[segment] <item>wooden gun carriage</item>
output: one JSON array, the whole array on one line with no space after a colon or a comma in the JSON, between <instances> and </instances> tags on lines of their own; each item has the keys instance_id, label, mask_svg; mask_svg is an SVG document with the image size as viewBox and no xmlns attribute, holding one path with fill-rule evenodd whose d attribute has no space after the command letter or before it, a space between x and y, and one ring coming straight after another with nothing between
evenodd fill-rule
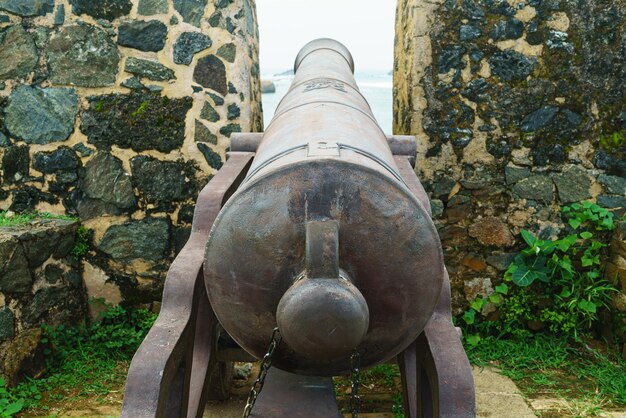
<instances>
[{"instance_id":1,"label":"wooden gun carriage","mask_svg":"<svg viewBox=\"0 0 626 418\"><path fill-rule=\"evenodd\" d=\"M233 360L265 359L263 366L275 365L263 378L264 387L249 415L255 417L341 417L335 402L331 377L384 362L397 361L401 371L406 417L474 417L474 390L471 369L451 318L450 287L437 232L431 219L429 200L410 163L416 152L415 137L384 135L356 84L352 56L342 44L329 39L318 39L304 46L295 60L295 78L265 133L233 134L228 160L199 195L194 215L191 237L173 263L167 276L160 315L133 359L126 386L122 417L201 417L208 397L226 397ZM268 343L272 334L274 339L268 354Z\"/></svg>"}]
</instances>

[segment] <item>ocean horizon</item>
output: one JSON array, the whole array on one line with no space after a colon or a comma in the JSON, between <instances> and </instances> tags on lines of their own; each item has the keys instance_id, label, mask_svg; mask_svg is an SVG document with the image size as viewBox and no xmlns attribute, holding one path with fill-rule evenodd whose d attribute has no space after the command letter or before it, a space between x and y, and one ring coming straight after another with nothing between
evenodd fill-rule
<instances>
[{"instance_id":1,"label":"ocean horizon","mask_svg":"<svg viewBox=\"0 0 626 418\"><path fill-rule=\"evenodd\" d=\"M377 121L385 133L392 134L393 109L392 98L393 80L390 70L356 70L355 76L359 89L368 102ZM276 92L262 94L262 100L264 119L264 125L266 128L274 115L278 104L287 91L293 79L293 75L284 70L268 70L261 75L261 79L272 81L276 88Z\"/></svg>"}]
</instances>

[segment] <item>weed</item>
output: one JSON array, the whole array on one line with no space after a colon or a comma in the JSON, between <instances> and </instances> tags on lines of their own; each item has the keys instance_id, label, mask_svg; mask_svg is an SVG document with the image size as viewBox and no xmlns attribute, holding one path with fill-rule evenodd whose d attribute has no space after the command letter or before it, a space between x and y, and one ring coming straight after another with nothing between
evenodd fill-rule
<instances>
[{"instance_id":1,"label":"weed","mask_svg":"<svg viewBox=\"0 0 626 418\"><path fill-rule=\"evenodd\" d=\"M620 407L626 405L626 365L617 352L600 353L582 342L576 342L566 337L543 334L538 334L528 337L517 337L502 339L490 336L484 338L474 345L466 344L466 351L472 363L478 366L494 365L500 368L502 373L516 381L519 387L527 394L532 393L539 388L545 391L546 387L557 393L566 394L570 398L579 400L602 399L602 402L586 402L590 405L606 405Z\"/></svg>"},{"instance_id":2,"label":"weed","mask_svg":"<svg viewBox=\"0 0 626 418\"><path fill-rule=\"evenodd\" d=\"M19 214L13 213L9 211L4 210L0 212L0 227L10 227L24 225L29 223L34 220L39 219L53 219L74 220L78 220L78 218L66 215L61 215L53 214L46 212L30 212Z\"/></svg>"},{"instance_id":3,"label":"weed","mask_svg":"<svg viewBox=\"0 0 626 418\"><path fill-rule=\"evenodd\" d=\"M573 418L583 418L599 416L602 412L602 408L607 404L607 400L597 395L588 395L580 399L568 399L566 405Z\"/></svg>"},{"instance_id":4,"label":"weed","mask_svg":"<svg viewBox=\"0 0 626 418\"><path fill-rule=\"evenodd\" d=\"M80 225L76 231L75 242L73 247L71 251L71 255L76 258L79 259L87 253L89 249L90 230L82 225Z\"/></svg>"},{"instance_id":5,"label":"weed","mask_svg":"<svg viewBox=\"0 0 626 418\"><path fill-rule=\"evenodd\" d=\"M382 382L386 386L391 389L395 388L397 383L397 379L401 378L398 366L394 364L380 364L364 371L362 378L363 378L364 384L375 381L378 382Z\"/></svg>"},{"instance_id":6,"label":"weed","mask_svg":"<svg viewBox=\"0 0 626 418\"><path fill-rule=\"evenodd\" d=\"M403 404L403 398L401 394L400 393L396 393L393 398L392 413L394 414L394 418L404 418L405 416Z\"/></svg>"},{"instance_id":7,"label":"weed","mask_svg":"<svg viewBox=\"0 0 626 418\"><path fill-rule=\"evenodd\" d=\"M604 276L603 265L607 255L607 243L609 239L609 232L615 228L613 213L590 202L583 202L565 206L562 211L569 228L568 234L558 240L541 240L528 231L522 231L521 235L527 246L514 259L504 276L504 283L496 287L495 292L486 299L479 296L472 302L462 318L468 330L466 341L470 344L477 344L482 335L496 334L501 335L529 335L531 330L546 329L550 331L579 338L580 334L587 335L597 321L599 310L608 308L611 297L617 290ZM486 320L480 314L487 301L498 307L497 321Z\"/></svg>"},{"instance_id":8,"label":"weed","mask_svg":"<svg viewBox=\"0 0 626 418\"><path fill-rule=\"evenodd\" d=\"M0 417L10 417L19 412L23 409L24 404L25 400L18 395L13 394L8 391L5 386L5 382L3 378L0 378Z\"/></svg>"},{"instance_id":9,"label":"weed","mask_svg":"<svg viewBox=\"0 0 626 418\"><path fill-rule=\"evenodd\" d=\"M95 397L107 395L112 388L124 381L128 363L157 316L145 310L127 310L120 306L116 307L110 306L93 325L74 328L62 326L56 327L44 326L44 335L41 341L43 345L48 370L45 376L39 379L29 379L12 389L7 390L5 398L12 402L23 401L19 408L28 409L46 409L45 400L61 400L69 403L70 394ZM1 412L3 395L0 390L0 410Z\"/></svg>"}]
</instances>

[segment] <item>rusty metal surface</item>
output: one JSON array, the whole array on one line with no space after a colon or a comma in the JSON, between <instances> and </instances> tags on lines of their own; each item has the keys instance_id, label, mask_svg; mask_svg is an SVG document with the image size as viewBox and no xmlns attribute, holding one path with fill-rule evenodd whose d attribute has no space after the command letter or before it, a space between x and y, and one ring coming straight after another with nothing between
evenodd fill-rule
<instances>
[{"instance_id":1,"label":"rusty metal surface","mask_svg":"<svg viewBox=\"0 0 626 418\"><path fill-rule=\"evenodd\" d=\"M305 239L304 226L308 216L331 216L340 223L339 253L340 267L347 272L366 299L370 314L369 331L360 347L363 365L369 365L393 357L415 339L430 317L439 294L443 269L441 250L436 231L422 205L401 185L389 181L387 177L365 170L356 171L349 165L334 163L309 166L309 171L295 170L282 177L287 182L271 181L270 186L258 182L246 188L229 202L219 216L208 244L204 271L211 303L222 324L229 334L249 352L261 358L272 330L276 325L275 313L279 302L304 267ZM283 345L277 352L275 364L287 370L313 374L339 374L349 370L349 356L334 361L320 362L304 358ZM235 210L228 210L231 201Z\"/></svg>"},{"instance_id":2,"label":"rusty metal surface","mask_svg":"<svg viewBox=\"0 0 626 418\"><path fill-rule=\"evenodd\" d=\"M410 191L417 199L420 203L424 211L430 216L432 215L429 198L417 176L407 156L398 155L400 156L394 156L394 160L403 179Z\"/></svg>"},{"instance_id":3,"label":"rusty metal surface","mask_svg":"<svg viewBox=\"0 0 626 418\"><path fill-rule=\"evenodd\" d=\"M443 284L436 308L421 335L398 356L403 385L405 415L409 418L470 418L475 417L475 392L471 366L462 345L459 333L452 323L450 285L447 271L445 271ZM430 210L428 197L405 156L396 156L396 162L407 184L418 200Z\"/></svg>"},{"instance_id":4,"label":"rusty metal surface","mask_svg":"<svg viewBox=\"0 0 626 418\"><path fill-rule=\"evenodd\" d=\"M396 156L402 155L405 156L415 157L417 152L417 140L415 136L409 135L387 135L386 138L393 155Z\"/></svg>"},{"instance_id":5,"label":"rusty metal surface","mask_svg":"<svg viewBox=\"0 0 626 418\"><path fill-rule=\"evenodd\" d=\"M425 338L418 347L424 354L424 364L430 380L431 391L433 395L433 416L444 418L470 418L475 417L475 389L471 366L462 345L459 333L452 323L450 289L449 278L446 270L440 300L438 306L423 332Z\"/></svg>"},{"instance_id":6,"label":"rusty metal surface","mask_svg":"<svg viewBox=\"0 0 626 418\"><path fill-rule=\"evenodd\" d=\"M396 177L397 172L385 133L381 129L375 119L368 103L359 90L350 65L352 60L346 48L338 42L327 39L320 39L309 43L303 47L297 59L297 68L290 88L279 104L272 120L266 128L248 177L246 181L254 181L269 172L275 172L277 168L305 160L309 156L308 149L310 143L327 142L345 146L335 158L339 160L370 168L388 176ZM316 159L329 159L324 154Z\"/></svg>"},{"instance_id":7,"label":"rusty metal surface","mask_svg":"<svg viewBox=\"0 0 626 418\"><path fill-rule=\"evenodd\" d=\"M443 280L443 260L438 236L427 209L417 200L404 180L389 147L386 136L377 124L367 103L359 91L346 56L347 50L339 44L324 40L304 47L291 88L282 101L264 135L245 181L218 215L207 243L204 274L211 305L224 328L245 350L260 358L265 351L267 341L276 325L276 311L282 297L305 269L305 223L312 221L336 221L339 226L339 268L345 271L364 298L369 312L369 329L358 348L363 367L391 359L412 342L423 328L434 310ZM344 373L350 369L349 353L330 359L315 359L284 344L276 352L274 365L285 370L304 374L325 375ZM310 329L301 328L305 337ZM320 314L318 321L329 320Z\"/></svg>"},{"instance_id":8,"label":"rusty metal surface","mask_svg":"<svg viewBox=\"0 0 626 418\"><path fill-rule=\"evenodd\" d=\"M201 192L197 202L190 238L171 266L166 279L160 314L132 360L126 383L122 417L160 417L201 416L207 368L210 361L213 323L211 311L206 302L201 273L204 248L209 230L223 203L242 179L253 157L251 153L233 153L226 163ZM196 323L200 311L203 315Z\"/></svg>"},{"instance_id":9,"label":"rusty metal surface","mask_svg":"<svg viewBox=\"0 0 626 418\"><path fill-rule=\"evenodd\" d=\"M250 417L263 418L276 418L280 417L299 418L342 418L335 397L332 379L328 377L321 377L297 375L273 368L269 372L263 390L260 394Z\"/></svg>"},{"instance_id":10,"label":"rusty metal surface","mask_svg":"<svg viewBox=\"0 0 626 418\"><path fill-rule=\"evenodd\" d=\"M260 132L256 132L248 133L247 132L241 133L236 132L231 134L230 139L230 150L238 152L256 152L258 146L262 139L264 134Z\"/></svg>"},{"instance_id":11,"label":"rusty metal surface","mask_svg":"<svg viewBox=\"0 0 626 418\"><path fill-rule=\"evenodd\" d=\"M471 367L461 343L459 334L453 325L450 310L450 293L449 280L446 272L442 293L436 310L424 331L405 351L398 356L403 385L404 408L407 418L472 418L476 416L475 407L475 390Z\"/></svg>"},{"instance_id":12,"label":"rusty metal surface","mask_svg":"<svg viewBox=\"0 0 626 418\"><path fill-rule=\"evenodd\" d=\"M393 156L399 155L415 157L417 150L416 136L407 135L386 135L386 139ZM230 147L231 151L250 152L256 152L260 143L263 138L264 133L233 133L230 138L231 142Z\"/></svg>"}]
</instances>

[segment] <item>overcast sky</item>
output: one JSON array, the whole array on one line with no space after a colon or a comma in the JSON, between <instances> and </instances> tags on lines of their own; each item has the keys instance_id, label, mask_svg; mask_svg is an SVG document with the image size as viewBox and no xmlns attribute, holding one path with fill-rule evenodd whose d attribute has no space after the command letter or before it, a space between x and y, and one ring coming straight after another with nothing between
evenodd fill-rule
<instances>
[{"instance_id":1,"label":"overcast sky","mask_svg":"<svg viewBox=\"0 0 626 418\"><path fill-rule=\"evenodd\" d=\"M390 0L256 0L260 37L260 54L261 72L266 73L270 70L286 70L292 68L295 57L300 48L311 40L322 37L334 38L348 47L354 57L356 70L391 70L393 62L394 23L396 1Z\"/></svg>"}]
</instances>

